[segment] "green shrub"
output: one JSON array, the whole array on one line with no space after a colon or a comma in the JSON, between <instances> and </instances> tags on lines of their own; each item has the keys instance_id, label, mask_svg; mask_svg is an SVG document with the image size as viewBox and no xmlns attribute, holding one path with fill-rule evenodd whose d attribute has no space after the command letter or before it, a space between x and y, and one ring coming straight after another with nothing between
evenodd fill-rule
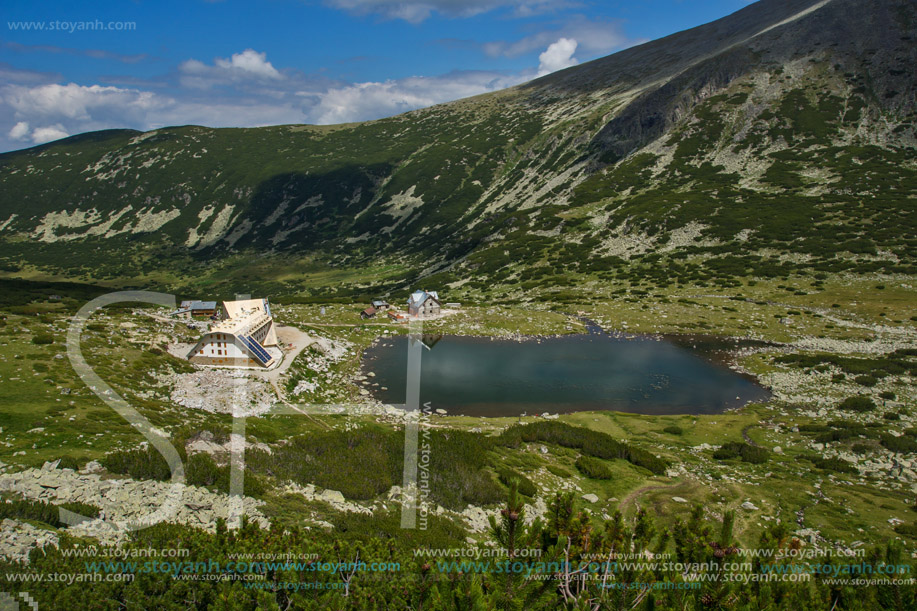
<instances>
[{"instance_id":1,"label":"green shrub","mask_svg":"<svg viewBox=\"0 0 917 611\"><path fill-rule=\"evenodd\" d=\"M312 483L321 487L340 491L347 498L363 500L370 499L387 490L398 481L401 469L399 451L403 451L393 433L377 427L367 427L353 431L333 431L314 435L297 437L281 448L271 453L255 451L247 454L246 463L255 472L271 474L282 480L289 479L302 485Z\"/></svg>"},{"instance_id":2,"label":"green shrub","mask_svg":"<svg viewBox=\"0 0 917 611\"><path fill-rule=\"evenodd\" d=\"M51 334L44 332L39 332L32 336L31 343L39 345L45 345L52 344L54 340L53 336Z\"/></svg>"},{"instance_id":3,"label":"green shrub","mask_svg":"<svg viewBox=\"0 0 917 611\"><path fill-rule=\"evenodd\" d=\"M685 432L682 428L676 425L668 425L663 430L664 432L673 435L680 436Z\"/></svg>"},{"instance_id":4,"label":"green shrub","mask_svg":"<svg viewBox=\"0 0 917 611\"><path fill-rule=\"evenodd\" d=\"M781 355L775 358L775 362L793 365L802 368L810 368L823 364L834 365L849 375L860 376L871 376L878 379L891 375L897 375L905 373L914 368L908 357L914 356L902 350L898 350L890 354L880 357L864 358L843 356L823 353L815 354L791 354Z\"/></svg>"},{"instance_id":5,"label":"green shrub","mask_svg":"<svg viewBox=\"0 0 917 611\"><path fill-rule=\"evenodd\" d=\"M77 470L81 467L77 459L73 457L68 455L62 456L58 465L58 469L68 469Z\"/></svg>"},{"instance_id":6,"label":"green shrub","mask_svg":"<svg viewBox=\"0 0 917 611\"><path fill-rule=\"evenodd\" d=\"M537 494L538 490L536 485L527 477L507 467L504 467L497 470L499 481L508 487L510 487L513 480L517 481L517 491L524 496L533 497Z\"/></svg>"},{"instance_id":7,"label":"green shrub","mask_svg":"<svg viewBox=\"0 0 917 611\"><path fill-rule=\"evenodd\" d=\"M811 460L816 467L820 469L841 473L856 474L857 470L847 461L837 458L813 457Z\"/></svg>"},{"instance_id":8,"label":"green shrub","mask_svg":"<svg viewBox=\"0 0 917 611\"><path fill-rule=\"evenodd\" d=\"M901 523L894 527L895 532L901 534L910 538L917 539L917 524L911 524Z\"/></svg>"},{"instance_id":9,"label":"green shrub","mask_svg":"<svg viewBox=\"0 0 917 611\"><path fill-rule=\"evenodd\" d=\"M602 459L621 459L626 460L637 466L644 467L656 475L664 474L668 464L662 459L651 453L618 441L607 434L558 422L543 421L510 427L498 437L497 442L508 447L518 447L521 442L538 442L551 443L564 447L582 450L583 454Z\"/></svg>"},{"instance_id":10,"label":"green shrub","mask_svg":"<svg viewBox=\"0 0 917 611\"><path fill-rule=\"evenodd\" d=\"M129 475L135 479L150 479L163 481L171 478L171 471L167 462L159 452L150 446L141 449L112 452L101 459L101 464L110 472Z\"/></svg>"},{"instance_id":11,"label":"green shrub","mask_svg":"<svg viewBox=\"0 0 917 611\"><path fill-rule=\"evenodd\" d=\"M882 446L893 452L900 453L912 453L917 452L917 440L907 435L896 437L888 433L882 433L879 438Z\"/></svg>"},{"instance_id":12,"label":"green shrub","mask_svg":"<svg viewBox=\"0 0 917 611\"><path fill-rule=\"evenodd\" d=\"M323 488L338 490L349 499L370 500L402 481L404 444L403 433L376 426L368 426L350 431L330 431L296 437L272 453L253 451L246 454L246 464L249 471L283 480L291 480L301 485L314 484ZM484 505L497 502L505 496L504 491L489 473L492 440L472 432L451 431L431 431L429 444L432 449L428 466L431 498L445 507L459 509L468 504Z\"/></svg>"},{"instance_id":13,"label":"green shrub","mask_svg":"<svg viewBox=\"0 0 917 611\"><path fill-rule=\"evenodd\" d=\"M613 477L612 471L602 460L587 456L580 456L575 463L576 468L587 477L593 479L600 479L607 480Z\"/></svg>"},{"instance_id":14,"label":"green shrub","mask_svg":"<svg viewBox=\"0 0 917 611\"><path fill-rule=\"evenodd\" d=\"M854 380L857 384L868 387L874 387L878 381L876 377L872 375L861 375L854 378Z\"/></svg>"},{"instance_id":15,"label":"green shrub","mask_svg":"<svg viewBox=\"0 0 917 611\"><path fill-rule=\"evenodd\" d=\"M15 498L0 500L0 520L7 518L11 519L32 520L41 522L57 528L68 526L60 520L60 507L70 511L89 518L99 517L100 509L92 505L81 503L67 503L59 505L53 505L45 501Z\"/></svg>"},{"instance_id":16,"label":"green shrub","mask_svg":"<svg viewBox=\"0 0 917 611\"><path fill-rule=\"evenodd\" d=\"M713 457L718 460L725 460L739 458L743 461L755 464L765 463L769 457L769 451L763 448L756 447L743 442L727 442L714 452Z\"/></svg>"},{"instance_id":17,"label":"green shrub","mask_svg":"<svg viewBox=\"0 0 917 611\"><path fill-rule=\"evenodd\" d=\"M824 432L830 431L832 428L825 424L805 424L797 426L799 432L803 433Z\"/></svg>"},{"instance_id":18,"label":"green shrub","mask_svg":"<svg viewBox=\"0 0 917 611\"><path fill-rule=\"evenodd\" d=\"M861 395L845 398L839 405L839 409L861 412L873 411L876 407L874 402L871 398Z\"/></svg>"},{"instance_id":19,"label":"green shrub","mask_svg":"<svg viewBox=\"0 0 917 611\"><path fill-rule=\"evenodd\" d=\"M228 482L229 469L227 466L225 474L221 469L209 455L204 453L197 453L190 456L185 463L185 474L187 483L192 485L201 486L214 486L218 484L223 484L225 489L229 489ZM224 479L224 474L226 482L220 481Z\"/></svg>"}]
</instances>

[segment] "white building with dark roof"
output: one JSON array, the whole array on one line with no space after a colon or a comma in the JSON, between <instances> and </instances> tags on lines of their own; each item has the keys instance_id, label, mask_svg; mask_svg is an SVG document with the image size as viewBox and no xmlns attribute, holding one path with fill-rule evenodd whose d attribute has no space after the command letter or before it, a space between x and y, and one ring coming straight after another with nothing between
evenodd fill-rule
<instances>
[{"instance_id":1,"label":"white building with dark roof","mask_svg":"<svg viewBox=\"0 0 917 611\"><path fill-rule=\"evenodd\" d=\"M276 364L282 355L277 347L278 343L274 324L267 299L251 299L247 300L222 302L223 319L211 325L209 329L188 354L188 359L196 364L242 367L261 367L268 368Z\"/></svg>"}]
</instances>

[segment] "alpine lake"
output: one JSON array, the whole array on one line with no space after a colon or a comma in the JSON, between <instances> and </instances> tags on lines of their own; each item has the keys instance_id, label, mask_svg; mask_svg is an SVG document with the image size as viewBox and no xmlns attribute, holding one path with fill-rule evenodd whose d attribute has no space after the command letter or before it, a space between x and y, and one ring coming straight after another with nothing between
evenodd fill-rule
<instances>
[{"instance_id":1,"label":"alpine lake","mask_svg":"<svg viewBox=\"0 0 917 611\"><path fill-rule=\"evenodd\" d=\"M657 337L606 333L594 325L587 327L588 333L547 337L512 339L451 335L399 336L379 339L363 353L363 373L373 373L371 391L377 400L396 406L406 404L409 347L414 347L420 359L419 401L431 410L443 410L452 415L499 417L605 410L653 415L718 413L769 398L769 392L748 377L732 370L721 359L730 350L756 344L745 340L736 341L700 336Z\"/></svg>"}]
</instances>

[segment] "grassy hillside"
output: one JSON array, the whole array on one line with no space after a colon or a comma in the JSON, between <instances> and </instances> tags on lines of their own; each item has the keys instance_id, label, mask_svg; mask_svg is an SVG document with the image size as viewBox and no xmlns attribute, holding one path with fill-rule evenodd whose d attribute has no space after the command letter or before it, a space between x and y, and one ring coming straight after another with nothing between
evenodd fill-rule
<instances>
[{"instance_id":1,"label":"grassy hillside","mask_svg":"<svg viewBox=\"0 0 917 611\"><path fill-rule=\"evenodd\" d=\"M427 283L450 284L459 293L525 286L525 292L582 284L584 279L651 282L731 282L736 276L786 277L793 273L912 274L915 227L914 96L914 7L900 0L871 0L869 11L857 12L860 2L759 2L722 20L545 77L517 88L367 123L324 127L284 126L251 129L165 128L144 134L123 130L94 133L0 156L0 269L11 275L178 288L249 288L290 295L387 291L441 271Z\"/></svg>"}]
</instances>

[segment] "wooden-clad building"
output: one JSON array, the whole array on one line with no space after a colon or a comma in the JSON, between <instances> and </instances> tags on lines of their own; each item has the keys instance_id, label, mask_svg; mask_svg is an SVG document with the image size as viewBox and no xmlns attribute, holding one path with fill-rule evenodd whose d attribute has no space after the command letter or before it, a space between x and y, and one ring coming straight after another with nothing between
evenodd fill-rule
<instances>
[{"instance_id":1,"label":"wooden-clad building","mask_svg":"<svg viewBox=\"0 0 917 611\"><path fill-rule=\"evenodd\" d=\"M247 300L223 302L223 318L213 324L188 354L188 359L195 364L244 367L270 367L276 363L279 355L265 348L271 346L277 346L278 342L268 300L264 299L252 299Z\"/></svg>"}]
</instances>

